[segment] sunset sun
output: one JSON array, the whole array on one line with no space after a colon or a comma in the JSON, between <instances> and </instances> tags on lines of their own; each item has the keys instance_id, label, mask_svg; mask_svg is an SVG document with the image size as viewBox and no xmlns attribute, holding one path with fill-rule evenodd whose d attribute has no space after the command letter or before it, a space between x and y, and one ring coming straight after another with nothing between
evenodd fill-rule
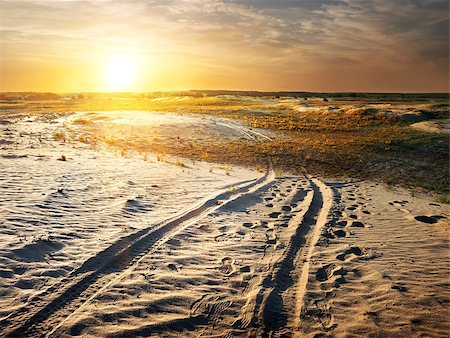
<instances>
[{"instance_id":1,"label":"sunset sun","mask_svg":"<svg viewBox=\"0 0 450 338\"><path fill-rule=\"evenodd\" d=\"M137 68L136 61L132 57L128 56L118 56L113 58L106 63L105 72L105 83L108 90L115 91L125 91L130 90L135 83L137 78Z\"/></svg>"}]
</instances>

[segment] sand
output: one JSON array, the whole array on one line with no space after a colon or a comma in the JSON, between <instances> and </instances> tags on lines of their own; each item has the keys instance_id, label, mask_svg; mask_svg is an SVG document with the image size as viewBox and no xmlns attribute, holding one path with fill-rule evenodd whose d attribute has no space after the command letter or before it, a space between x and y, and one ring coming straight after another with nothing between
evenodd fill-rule
<instances>
[{"instance_id":1,"label":"sand","mask_svg":"<svg viewBox=\"0 0 450 338\"><path fill-rule=\"evenodd\" d=\"M301 315L301 331L309 334L326 333L335 336L375 336L444 337L448 335L449 329L450 272L449 267L448 206L441 205L425 198L414 198L406 190L388 191L383 186L364 183L351 184L344 182L331 185L334 191L335 200L331 219L323 231L322 238L314 253L305 305Z\"/></svg>"},{"instance_id":2,"label":"sand","mask_svg":"<svg viewBox=\"0 0 450 338\"><path fill-rule=\"evenodd\" d=\"M225 170L211 164L178 159L159 161L152 153L144 160L142 154L116 154L110 149L72 141L55 140L54 133L64 124L77 128L73 121L88 113L80 113L69 117L38 118L10 114L2 120L0 182L3 192L0 201L0 293L0 332L1 336L60 337L291 337L411 336L446 337L449 333L450 267L448 225L449 207L426 196L411 196L410 192L369 182L334 182L310 175L298 176L276 175L269 164L264 173L237 167ZM205 137L247 138L256 142L271 136L225 120L182 120L183 126L155 115L149 122L173 137L172 130L203 128ZM125 123L119 111L107 123Z\"/></svg>"},{"instance_id":3,"label":"sand","mask_svg":"<svg viewBox=\"0 0 450 338\"><path fill-rule=\"evenodd\" d=\"M428 121L424 121L416 123L411 124L411 128L431 133L443 133L450 134L450 119L445 119L447 120Z\"/></svg>"}]
</instances>

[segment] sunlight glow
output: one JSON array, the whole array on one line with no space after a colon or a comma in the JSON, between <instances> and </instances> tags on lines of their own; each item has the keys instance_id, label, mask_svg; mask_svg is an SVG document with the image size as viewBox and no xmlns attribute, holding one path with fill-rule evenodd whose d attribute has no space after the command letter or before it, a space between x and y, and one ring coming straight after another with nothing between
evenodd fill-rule
<instances>
[{"instance_id":1,"label":"sunlight glow","mask_svg":"<svg viewBox=\"0 0 450 338\"><path fill-rule=\"evenodd\" d=\"M131 56L123 55L121 56L117 56L111 59L106 65L105 72L105 76L106 86L108 91L131 91L133 86L137 79L137 71L138 71L136 62Z\"/></svg>"}]
</instances>

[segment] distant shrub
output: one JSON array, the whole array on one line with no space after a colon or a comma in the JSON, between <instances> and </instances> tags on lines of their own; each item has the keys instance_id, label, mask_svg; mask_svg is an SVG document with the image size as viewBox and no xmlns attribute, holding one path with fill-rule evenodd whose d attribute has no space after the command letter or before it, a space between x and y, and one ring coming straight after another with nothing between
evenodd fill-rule
<instances>
[{"instance_id":1,"label":"distant shrub","mask_svg":"<svg viewBox=\"0 0 450 338\"><path fill-rule=\"evenodd\" d=\"M94 123L91 121L93 120L82 119L84 118L80 118L73 120L74 125L75 124L82 125L86 125Z\"/></svg>"},{"instance_id":2,"label":"distant shrub","mask_svg":"<svg viewBox=\"0 0 450 338\"><path fill-rule=\"evenodd\" d=\"M450 204L450 194L440 194L436 199L437 202L441 203Z\"/></svg>"},{"instance_id":3,"label":"distant shrub","mask_svg":"<svg viewBox=\"0 0 450 338\"><path fill-rule=\"evenodd\" d=\"M186 164L180 160L178 159L177 158L176 165L182 167L186 167Z\"/></svg>"},{"instance_id":4,"label":"distant shrub","mask_svg":"<svg viewBox=\"0 0 450 338\"><path fill-rule=\"evenodd\" d=\"M53 137L56 140L65 140L66 136L64 132L62 131L56 131L58 132L54 132Z\"/></svg>"}]
</instances>

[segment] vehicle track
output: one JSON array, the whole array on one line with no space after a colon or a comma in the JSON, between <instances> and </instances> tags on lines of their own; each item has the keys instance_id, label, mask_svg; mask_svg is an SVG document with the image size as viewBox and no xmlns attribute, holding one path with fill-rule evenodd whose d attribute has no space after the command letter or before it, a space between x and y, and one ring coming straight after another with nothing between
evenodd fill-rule
<instances>
[{"instance_id":1,"label":"vehicle track","mask_svg":"<svg viewBox=\"0 0 450 338\"><path fill-rule=\"evenodd\" d=\"M266 174L257 180L241 182L235 190L223 191L188 210L159 224L148 227L120 239L106 249L89 259L63 279L32 299L25 307L2 320L0 326L6 327L1 336L10 337L40 337L57 336L63 332L63 323L70 317L77 314L92 300L133 270L136 265L147 255L181 231L217 209L237 199L253 193L259 189L263 189L276 178L269 159ZM258 290L251 306L245 306L247 312L234 328L240 329L251 328L253 332L264 335L277 336L286 331L287 326L292 334L300 324L300 315L309 272L309 262L330 208L330 202L323 196L329 194L328 188L317 179L308 179L312 190L304 201L304 210L292 218L290 222L297 223L296 228L281 256L269 271L264 275L253 289ZM271 139L263 134L230 124L223 125L239 131L255 142L259 142L258 138Z\"/></svg>"},{"instance_id":2,"label":"vehicle track","mask_svg":"<svg viewBox=\"0 0 450 338\"><path fill-rule=\"evenodd\" d=\"M246 137L253 141L257 142L261 141L257 138L261 138L264 139L268 141L272 141L272 138L260 132L245 128L236 124L231 123L217 122L215 122L219 125L221 125L231 129L233 129L244 134Z\"/></svg>"},{"instance_id":3,"label":"vehicle track","mask_svg":"<svg viewBox=\"0 0 450 338\"><path fill-rule=\"evenodd\" d=\"M242 185L233 191L222 192L180 215L157 226L152 226L121 239L102 252L86 261L81 267L75 270L63 281L49 288L43 295L56 294L51 301L47 302L34 299L27 308L36 310L30 315L26 313L16 313L9 329L4 331L3 335L7 337L41 336L50 335L61 320L61 316L52 316L57 312L65 312L64 318L82 304L91 299L107 286L119 279L127 268L137 263L144 256L168 240L174 235L196 221L223 205L243 195L250 193L274 179L273 169L269 167L264 176L251 183Z\"/></svg>"},{"instance_id":4,"label":"vehicle track","mask_svg":"<svg viewBox=\"0 0 450 338\"><path fill-rule=\"evenodd\" d=\"M268 160L268 166L265 174L256 180L239 184L236 189L221 192L177 216L160 223L138 231L128 236L123 237L101 252L90 258L61 281L53 285L29 301L26 306L2 319L0 324L3 328L2 337L41 337L56 334L61 323L69 316L78 310L108 287L116 282L145 256L185 228L222 206L242 196L253 192L273 180L275 176L270 160ZM243 127L238 130L245 134ZM51 301L46 300L52 294ZM236 128L232 125L227 126L231 128ZM259 141L254 137L255 142Z\"/></svg>"},{"instance_id":5,"label":"vehicle track","mask_svg":"<svg viewBox=\"0 0 450 338\"><path fill-rule=\"evenodd\" d=\"M325 201L324 196L329 194L328 188L318 180L311 180L311 187L313 190L313 196L310 204L288 245L281 261L276 264L271 280L272 287L263 303L261 314L265 332L275 337L280 330L285 331L287 330L291 332L296 330L300 323L300 313L309 272L309 263L311 256L320 234L321 228L325 225L327 216L330 208L329 197ZM296 271L301 267L300 274Z\"/></svg>"},{"instance_id":6,"label":"vehicle track","mask_svg":"<svg viewBox=\"0 0 450 338\"><path fill-rule=\"evenodd\" d=\"M248 304L244 305L244 310L234 327L239 330L246 330L250 336L268 336L272 337L295 334L300 325L300 316L309 273L309 262L320 235L321 229L325 224L332 204L331 191L324 183L317 179L309 179L312 192L305 199L303 205L307 207L302 212L292 219L290 223L297 223L296 228L287 245L281 257L265 275L261 276L260 283L255 287L258 291Z\"/></svg>"}]
</instances>

